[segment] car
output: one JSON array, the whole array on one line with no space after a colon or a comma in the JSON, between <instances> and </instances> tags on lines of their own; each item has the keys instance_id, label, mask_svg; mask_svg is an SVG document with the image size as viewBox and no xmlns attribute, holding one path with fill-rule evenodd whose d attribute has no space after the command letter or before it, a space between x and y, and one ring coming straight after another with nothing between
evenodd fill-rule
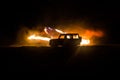
<instances>
[{"instance_id":1,"label":"car","mask_svg":"<svg viewBox=\"0 0 120 80\"><path fill-rule=\"evenodd\" d=\"M82 37L78 35L80 34L77 33L68 33L64 34L60 34L58 38L56 39L52 39L49 41L49 45L52 47L56 47L63 46L61 47L66 46L76 46L80 45L81 41L82 41Z\"/></svg>"}]
</instances>

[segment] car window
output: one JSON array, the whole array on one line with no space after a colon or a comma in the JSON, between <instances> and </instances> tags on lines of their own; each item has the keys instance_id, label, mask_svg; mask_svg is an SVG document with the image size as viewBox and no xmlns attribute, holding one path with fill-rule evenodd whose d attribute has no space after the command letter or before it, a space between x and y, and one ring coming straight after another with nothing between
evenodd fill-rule
<instances>
[{"instance_id":1,"label":"car window","mask_svg":"<svg viewBox=\"0 0 120 80\"><path fill-rule=\"evenodd\" d=\"M77 35L73 35L73 39L78 39L80 37Z\"/></svg>"},{"instance_id":2,"label":"car window","mask_svg":"<svg viewBox=\"0 0 120 80\"><path fill-rule=\"evenodd\" d=\"M59 39L60 37L60 39L64 39L65 36L64 35L60 35Z\"/></svg>"}]
</instances>

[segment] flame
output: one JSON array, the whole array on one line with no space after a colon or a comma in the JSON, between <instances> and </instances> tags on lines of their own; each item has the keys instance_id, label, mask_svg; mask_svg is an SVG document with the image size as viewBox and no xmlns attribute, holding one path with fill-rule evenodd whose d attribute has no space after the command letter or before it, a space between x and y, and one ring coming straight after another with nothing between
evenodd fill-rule
<instances>
[{"instance_id":1,"label":"flame","mask_svg":"<svg viewBox=\"0 0 120 80\"><path fill-rule=\"evenodd\" d=\"M99 37L103 36L103 32L99 31L87 30L86 30L84 35L87 36L91 37L94 36Z\"/></svg>"},{"instance_id":2,"label":"flame","mask_svg":"<svg viewBox=\"0 0 120 80\"><path fill-rule=\"evenodd\" d=\"M47 29L45 26L44 30L46 34L48 34Z\"/></svg>"},{"instance_id":3,"label":"flame","mask_svg":"<svg viewBox=\"0 0 120 80\"><path fill-rule=\"evenodd\" d=\"M34 34L28 37L29 40L40 40L49 41L51 39L47 37L37 36Z\"/></svg>"},{"instance_id":4,"label":"flame","mask_svg":"<svg viewBox=\"0 0 120 80\"><path fill-rule=\"evenodd\" d=\"M84 45L89 45L90 43L90 39L84 39L86 38L82 39L81 43L79 44ZM66 35L66 32L64 32L58 29L54 29L59 33L65 33ZM68 35L68 40L70 38Z\"/></svg>"},{"instance_id":5,"label":"flame","mask_svg":"<svg viewBox=\"0 0 120 80\"><path fill-rule=\"evenodd\" d=\"M67 33L65 32L64 32L58 29L55 29L55 31L57 31L59 33Z\"/></svg>"},{"instance_id":6,"label":"flame","mask_svg":"<svg viewBox=\"0 0 120 80\"><path fill-rule=\"evenodd\" d=\"M88 39L82 39L82 40L80 44L82 45L86 45L90 44L90 40Z\"/></svg>"},{"instance_id":7,"label":"flame","mask_svg":"<svg viewBox=\"0 0 120 80\"><path fill-rule=\"evenodd\" d=\"M48 41L53 38L50 36L52 38L45 37L38 35L38 37L35 33L33 34L29 36L28 35L28 40L35 40L40 41L38 40ZM82 37L82 41L81 41L80 45L90 45L90 40L91 39ZM61 34L62 33L67 33L65 32L64 32L58 29L55 29L55 31ZM44 28L44 32L47 34L50 34L47 32L47 28Z\"/></svg>"}]
</instances>

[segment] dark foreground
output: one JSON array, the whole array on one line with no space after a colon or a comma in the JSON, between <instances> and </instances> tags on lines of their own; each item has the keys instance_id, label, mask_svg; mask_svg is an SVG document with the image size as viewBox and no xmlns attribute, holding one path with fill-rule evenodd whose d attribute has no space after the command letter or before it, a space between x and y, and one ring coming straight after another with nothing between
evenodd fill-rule
<instances>
[{"instance_id":1,"label":"dark foreground","mask_svg":"<svg viewBox=\"0 0 120 80\"><path fill-rule=\"evenodd\" d=\"M13 47L1 48L4 54L7 54L8 60L8 72L38 72L43 74L54 75L65 75L63 76L70 75L80 76L83 75L93 75L100 74L104 75L109 74L118 74L119 76L120 66L120 46L91 46L85 47L86 46L82 47L66 48L59 48L41 47Z\"/></svg>"}]
</instances>

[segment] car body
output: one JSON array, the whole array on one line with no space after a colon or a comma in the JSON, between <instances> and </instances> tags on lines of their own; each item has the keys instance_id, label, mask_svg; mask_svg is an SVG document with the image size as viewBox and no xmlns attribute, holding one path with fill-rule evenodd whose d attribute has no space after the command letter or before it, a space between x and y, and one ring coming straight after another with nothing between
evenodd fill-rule
<instances>
[{"instance_id":1,"label":"car body","mask_svg":"<svg viewBox=\"0 0 120 80\"><path fill-rule=\"evenodd\" d=\"M65 46L76 46L80 45L80 43L82 39L81 35L80 37L78 33L68 33L66 34L60 34L58 38L59 39L51 39L49 43L50 46L52 47Z\"/></svg>"}]
</instances>

